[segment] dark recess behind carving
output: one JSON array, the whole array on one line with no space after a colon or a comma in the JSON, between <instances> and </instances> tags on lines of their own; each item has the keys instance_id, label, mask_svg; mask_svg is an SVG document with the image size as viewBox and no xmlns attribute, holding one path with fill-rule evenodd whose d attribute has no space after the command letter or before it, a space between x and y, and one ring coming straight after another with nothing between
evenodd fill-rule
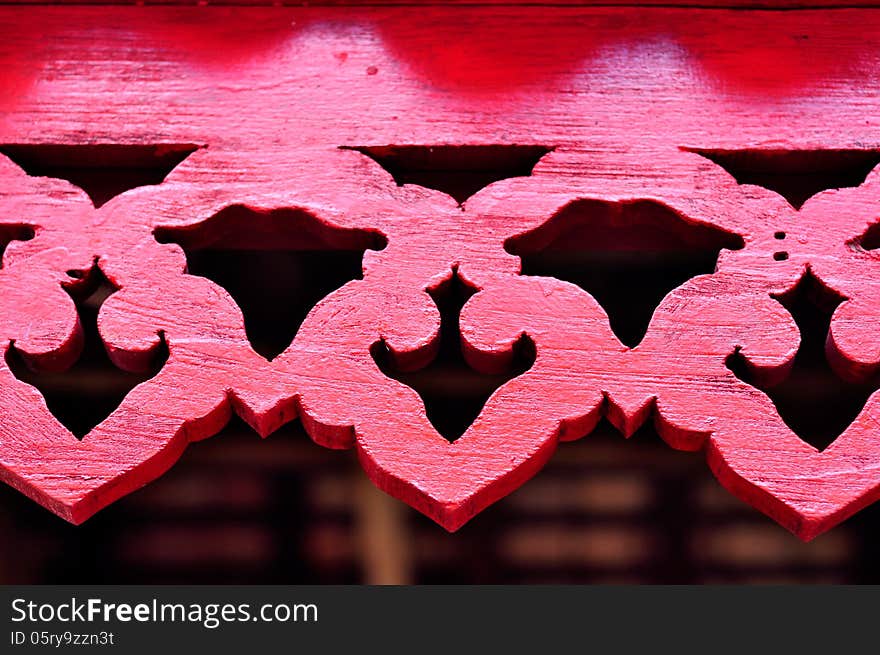
<instances>
[{"instance_id":1,"label":"dark recess behind carving","mask_svg":"<svg viewBox=\"0 0 880 655\"><path fill-rule=\"evenodd\" d=\"M193 144L126 145L120 144L72 145L39 144L2 144L0 148L0 153L7 156L30 175L64 179L84 190L97 208L116 196L132 188L161 183L171 171L199 147Z\"/></svg>"}]
</instances>

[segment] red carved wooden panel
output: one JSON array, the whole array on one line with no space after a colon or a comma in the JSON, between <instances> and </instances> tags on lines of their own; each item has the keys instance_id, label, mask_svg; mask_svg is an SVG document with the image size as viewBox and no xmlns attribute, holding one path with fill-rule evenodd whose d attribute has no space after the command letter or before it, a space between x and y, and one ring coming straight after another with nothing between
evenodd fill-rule
<instances>
[{"instance_id":1,"label":"red carved wooden panel","mask_svg":"<svg viewBox=\"0 0 880 655\"><path fill-rule=\"evenodd\" d=\"M6 482L75 524L166 471L190 443L216 434L235 412L265 438L289 421L300 420L314 441L329 448L353 448L374 484L453 531L539 472L561 442L587 437L603 417L627 437L650 421L672 449L701 450L722 486L807 540L877 499L880 489L878 297L880 293L879 171L880 12L869 9L779 12L601 8L87 8L0 8L0 230L5 248L0 276L0 327L7 354L0 368L0 474ZM121 400L97 423L57 416L44 385L76 367L96 325L100 349L120 371ZM429 400L437 391L438 351L463 356L486 400L467 425L451 426ZM318 296L293 300L272 275L272 261L293 255ZM825 391L793 384L809 352L817 352L834 385ZM256 315L237 292L255 284L280 291L270 312ZM223 275L230 257L247 262L254 279ZM789 411L797 403L814 407L814 418Z\"/></svg>"}]
</instances>

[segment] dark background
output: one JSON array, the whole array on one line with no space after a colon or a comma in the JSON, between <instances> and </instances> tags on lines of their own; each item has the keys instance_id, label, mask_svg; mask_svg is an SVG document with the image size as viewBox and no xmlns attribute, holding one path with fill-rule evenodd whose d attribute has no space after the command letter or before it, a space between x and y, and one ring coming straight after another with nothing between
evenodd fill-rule
<instances>
[{"instance_id":1,"label":"dark background","mask_svg":"<svg viewBox=\"0 0 880 655\"><path fill-rule=\"evenodd\" d=\"M578 582L610 583L695 582L878 582L876 557L880 514L874 506L807 545L721 488L707 470L701 455L671 451L647 430L628 443L609 430L561 447L549 465L534 479L453 534L373 488L361 472L352 454L330 451L314 445L298 427L286 427L263 442L238 421L218 436L192 446L165 476L108 507L81 526L71 526L5 485L0 491L0 580L4 583L525 583Z\"/></svg>"}]
</instances>

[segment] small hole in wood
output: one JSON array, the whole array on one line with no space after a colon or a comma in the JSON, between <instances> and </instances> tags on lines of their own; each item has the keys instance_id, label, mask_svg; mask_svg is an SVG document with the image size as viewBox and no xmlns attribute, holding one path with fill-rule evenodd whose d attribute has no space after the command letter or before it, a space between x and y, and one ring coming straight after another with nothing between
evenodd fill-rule
<instances>
[{"instance_id":1,"label":"small hole in wood","mask_svg":"<svg viewBox=\"0 0 880 655\"><path fill-rule=\"evenodd\" d=\"M773 259L777 261L784 261L788 259L789 257L789 253L784 251L778 251L780 252L775 252L773 255Z\"/></svg>"},{"instance_id":2,"label":"small hole in wood","mask_svg":"<svg viewBox=\"0 0 880 655\"><path fill-rule=\"evenodd\" d=\"M781 383L771 386L758 383L747 367L744 356L737 351L727 359L728 368L740 379L764 392L774 403L781 418L801 439L823 451L849 426L863 408L869 397L880 385L880 376L860 384L839 379L828 363L824 352L832 314L843 298L826 287L808 271L792 291L777 299L790 312L800 331L801 343L788 376Z\"/></svg>"},{"instance_id":3,"label":"small hole in wood","mask_svg":"<svg viewBox=\"0 0 880 655\"><path fill-rule=\"evenodd\" d=\"M741 184L757 185L780 194L796 209L800 209L809 198L824 190L859 186L864 182L868 174L880 161L880 149L783 150L765 149L724 150L720 149L684 149L699 154L725 169Z\"/></svg>"},{"instance_id":4,"label":"small hole in wood","mask_svg":"<svg viewBox=\"0 0 880 655\"><path fill-rule=\"evenodd\" d=\"M709 225L690 222L668 207L655 201L643 200L620 203L592 200L581 200L569 204L537 229L508 240L504 248L522 258L522 274L553 277L576 284L592 295L607 312L612 329L624 345L635 347L644 337L654 311L668 292L695 276L714 272L718 256L722 249L738 249L744 246L741 237Z\"/></svg>"},{"instance_id":5,"label":"small hole in wood","mask_svg":"<svg viewBox=\"0 0 880 655\"><path fill-rule=\"evenodd\" d=\"M194 227L158 227L154 233L158 242L179 244L186 253L188 273L208 278L228 291L243 313L247 335L254 350L268 360L273 359L288 347L309 311L323 298L349 281L362 278L362 256L367 249L382 249L386 240L378 232L331 227L306 212L294 209L260 211L234 204Z\"/></svg>"},{"instance_id":6,"label":"small hole in wood","mask_svg":"<svg viewBox=\"0 0 880 655\"><path fill-rule=\"evenodd\" d=\"M774 233L774 238L778 240L784 240L786 237L786 233L782 231L779 231Z\"/></svg>"},{"instance_id":7,"label":"small hole in wood","mask_svg":"<svg viewBox=\"0 0 880 655\"><path fill-rule=\"evenodd\" d=\"M200 146L192 144L164 144L146 145L102 144L76 145L41 144L0 144L0 153L8 157L31 176L49 177L67 180L85 191L95 207L99 207L114 197L133 188L161 183L168 174Z\"/></svg>"},{"instance_id":8,"label":"small hole in wood","mask_svg":"<svg viewBox=\"0 0 880 655\"><path fill-rule=\"evenodd\" d=\"M529 176L540 159L553 149L547 146L525 145L464 145L374 146L341 147L341 149L355 150L368 156L390 173L398 185L414 184L438 190L451 196L460 204L483 188L494 182L513 177Z\"/></svg>"},{"instance_id":9,"label":"small hole in wood","mask_svg":"<svg viewBox=\"0 0 880 655\"><path fill-rule=\"evenodd\" d=\"M168 356L167 346L163 341L155 356L150 370L143 373L133 373L119 369L110 360L97 328L97 318L102 303L117 290L95 265L90 271L80 271L79 279L63 286L74 301L84 333L83 350L73 366L62 372L33 371L13 345L7 351L6 361L12 373L20 380L37 388L42 394L51 413L80 440L119 407L125 397L135 386L152 378L160 371Z\"/></svg>"},{"instance_id":10,"label":"small hole in wood","mask_svg":"<svg viewBox=\"0 0 880 655\"><path fill-rule=\"evenodd\" d=\"M424 403L427 416L434 428L451 443L461 437L479 415L489 397L503 384L527 371L534 364L535 355L533 343L524 337L517 345L509 372L498 374L486 374L476 371L469 366L463 357L459 323L460 310L475 291L454 274L452 278L431 293L441 315L440 340L438 354L428 366L413 372L402 372L396 368L384 343L380 342L372 348L372 356L384 374L409 386L417 392Z\"/></svg>"}]
</instances>

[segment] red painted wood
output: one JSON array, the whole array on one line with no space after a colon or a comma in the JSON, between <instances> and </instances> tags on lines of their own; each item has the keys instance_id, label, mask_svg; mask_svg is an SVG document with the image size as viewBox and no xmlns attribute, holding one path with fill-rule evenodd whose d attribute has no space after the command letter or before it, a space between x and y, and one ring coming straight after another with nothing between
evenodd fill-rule
<instances>
[{"instance_id":1,"label":"red painted wood","mask_svg":"<svg viewBox=\"0 0 880 655\"><path fill-rule=\"evenodd\" d=\"M800 345L797 327L776 296L794 288L807 271L845 299L834 312L826 351L840 376L866 380L880 367L878 255L872 249L880 176L872 172L859 187L820 192L796 209L775 192L738 181L699 152L740 151L771 166L786 151L808 166L814 152L880 148L880 11L848 10L774 13L670 10L491 8L356 9L95 9L79 8L0 9L0 144L198 144L161 184L132 189L95 208L84 192L60 179L29 176L11 160L0 160L0 226L11 240L0 271L0 335L37 369L63 369L77 359L81 332L67 292L95 263L118 289L102 306L98 326L111 358L121 368L144 371L164 340L170 356L157 376L131 390L119 408L80 442L52 416L38 391L0 365L0 476L70 522L78 522L167 470L190 442L212 436L236 411L263 436L299 417L315 441L330 448L354 448L374 483L453 530L536 473L562 441L584 437L606 415L626 436L650 419L673 448L704 451L720 483L803 538L810 539L876 499L880 491L877 393L834 444L820 452L787 428L767 395L736 377L726 362L739 351L759 381L782 379ZM227 291L205 278L186 274L184 250L153 235L253 248L367 248L362 276L317 303L287 350L270 362L252 351L240 311ZM618 340L600 303L573 283L520 274L520 257L545 247L556 237L583 244L600 218L618 231L602 248L627 248L682 238L699 247L708 228L725 239L715 273L694 277L663 298L641 343L630 349ZM412 370L431 361L441 321L429 294L455 274L477 291L462 309L461 330L467 361L482 372L502 371L522 337L534 343L535 364L496 391L464 436L450 444L431 426L417 392L381 373L369 351L383 342L400 368ZM396 181L356 146L547 146L531 175L497 180L460 204L440 191ZM261 218L242 222L234 206L256 210ZM285 209L289 227L271 212Z\"/></svg>"}]
</instances>

